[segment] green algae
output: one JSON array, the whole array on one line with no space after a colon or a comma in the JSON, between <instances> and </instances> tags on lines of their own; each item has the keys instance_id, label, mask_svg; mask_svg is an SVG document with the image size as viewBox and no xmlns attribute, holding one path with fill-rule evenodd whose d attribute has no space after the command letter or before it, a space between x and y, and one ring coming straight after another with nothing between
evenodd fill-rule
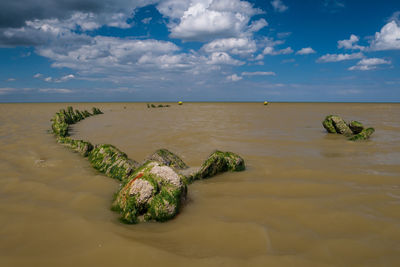
<instances>
[{"instance_id":1,"label":"green algae","mask_svg":"<svg viewBox=\"0 0 400 267\"><path fill-rule=\"evenodd\" d=\"M245 164L243 159L238 155L234 153L230 152L216 151L212 153L202 165L199 171L193 174L189 177L187 177L189 184L195 180L207 178L211 177L219 173L230 171L234 172L237 171L241 171L245 170Z\"/></svg>"},{"instance_id":2,"label":"green algae","mask_svg":"<svg viewBox=\"0 0 400 267\"><path fill-rule=\"evenodd\" d=\"M91 164L94 168L112 178L122 181L128 177L136 168L138 165L138 163L129 159L126 154L121 151L114 146L109 144L103 144L101 145L96 145L89 155L88 159Z\"/></svg>"},{"instance_id":3,"label":"green algae","mask_svg":"<svg viewBox=\"0 0 400 267\"><path fill-rule=\"evenodd\" d=\"M351 130L354 133L352 134L357 134L361 133L364 128L363 124L361 122L355 121L351 121L348 125Z\"/></svg>"},{"instance_id":4,"label":"green algae","mask_svg":"<svg viewBox=\"0 0 400 267\"><path fill-rule=\"evenodd\" d=\"M151 161L155 161L165 165L173 167L176 169L186 169L190 167L184 163L182 159L180 157L166 149L159 149L147 158L147 160Z\"/></svg>"},{"instance_id":5,"label":"green algae","mask_svg":"<svg viewBox=\"0 0 400 267\"><path fill-rule=\"evenodd\" d=\"M348 140L353 141L358 141L365 140L369 139L369 138L375 131L375 129L373 128L366 128L368 129L364 129L359 133L355 135L348 139Z\"/></svg>"}]
</instances>

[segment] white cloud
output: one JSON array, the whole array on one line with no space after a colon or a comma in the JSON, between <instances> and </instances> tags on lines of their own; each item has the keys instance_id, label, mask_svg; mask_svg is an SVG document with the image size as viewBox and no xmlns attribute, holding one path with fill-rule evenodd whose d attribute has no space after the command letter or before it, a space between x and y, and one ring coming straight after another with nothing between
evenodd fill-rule
<instances>
[{"instance_id":1,"label":"white cloud","mask_svg":"<svg viewBox=\"0 0 400 267\"><path fill-rule=\"evenodd\" d=\"M248 39L250 38L226 38L224 39L217 39L209 43L205 44L202 48L204 51L209 53L216 52L228 52L232 54L249 54L254 53L257 49L256 42L253 40Z\"/></svg>"},{"instance_id":2,"label":"white cloud","mask_svg":"<svg viewBox=\"0 0 400 267\"><path fill-rule=\"evenodd\" d=\"M254 8L248 1L232 0L192 0L188 1L180 0L168 0L157 5L158 10L165 16L172 19L168 26L171 32L170 37L177 38L189 41L207 41L216 38L238 37L243 35L249 27L248 24L250 19L253 15L261 13L261 10ZM249 29L254 31L258 28L265 26L265 20L261 20Z\"/></svg>"},{"instance_id":3,"label":"white cloud","mask_svg":"<svg viewBox=\"0 0 400 267\"><path fill-rule=\"evenodd\" d=\"M38 73L34 75L33 78L40 78L44 75L40 74L42 73Z\"/></svg>"},{"instance_id":4,"label":"white cloud","mask_svg":"<svg viewBox=\"0 0 400 267\"><path fill-rule=\"evenodd\" d=\"M379 51L380 50L396 50L400 49L400 28L398 24L397 24L395 20L392 20L392 21L383 26L383 27L380 32L376 32L375 34L375 38L371 43L371 47L370 45L371 50Z\"/></svg>"},{"instance_id":5,"label":"white cloud","mask_svg":"<svg viewBox=\"0 0 400 267\"><path fill-rule=\"evenodd\" d=\"M234 82L236 82L241 80L244 79L236 74L234 74L226 77L227 79L228 80Z\"/></svg>"},{"instance_id":6,"label":"white cloud","mask_svg":"<svg viewBox=\"0 0 400 267\"><path fill-rule=\"evenodd\" d=\"M342 61L355 59L359 59L363 57L363 54L359 52L358 53L346 54L327 54L323 56L322 56L316 61L319 62L337 62Z\"/></svg>"},{"instance_id":7,"label":"white cloud","mask_svg":"<svg viewBox=\"0 0 400 267\"><path fill-rule=\"evenodd\" d=\"M47 77L43 79L45 80L44 81L48 82L52 82L53 81L52 77Z\"/></svg>"},{"instance_id":8,"label":"white cloud","mask_svg":"<svg viewBox=\"0 0 400 267\"><path fill-rule=\"evenodd\" d=\"M339 40L338 43L338 48L350 49L355 50L361 50L361 51L365 49L365 47L363 46L358 45L357 42L359 41L359 37L353 34L351 34L350 39L346 40Z\"/></svg>"},{"instance_id":9,"label":"white cloud","mask_svg":"<svg viewBox=\"0 0 400 267\"><path fill-rule=\"evenodd\" d=\"M256 21L253 21L249 27L249 32L256 32L267 26L268 26L268 22L264 19L263 18Z\"/></svg>"},{"instance_id":10,"label":"white cloud","mask_svg":"<svg viewBox=\"0 0 400 267\"><path fill-rule=\"evenodd\" d=\"M70 75L66 75L60 78L55 80L55 82L65 82L69 80L73 79L76 77L72 74L68 74Z\"/></svg>"},{"instance_id":11,"label":"white cloud","mask_svg":"<svg viewBox=\"0 0 400 267\"><path fill-rule=\"evenodd\" d=\"M17 80L14 78L9 78L8 77L7 82L12 82Z\"/></svg>"},{"instance_id":12,"label":"white cloud","mask_svg":"<svg viewBox=\"0 0 400 267\"><path fill-rule=\"evenodd\" d=\"M287 10L289 8L286 5L285 6L281 0L273 0L272 2L271 0L271 5L272 5L275 11L279 12L283 12Z\"/></svg>"},{"instance_id":13,"label":"white cloud","mask_svg":"<svg viewBox=\"0 0 400 267\"><path fill-rule=\"evenodd\" d=\"M275 50L273 46L268 46L263 50L263 54L266 55L279 55L290 54L294 52L292 48L291 47L283 48L285 49Z\"/></svg>"},{"instance_id":14,"label":"white cloud","mask_svg":"<svg viewBox=\"0 0 400 267\"><path fill-rule=\"evenodd\" d=\"M255 72L242 72L241 76L274 76L277 74L274 72L269 72L271 71L267 72L257 71Z\"/></svg>"},{"instance_id":15,"label":"white cloud","mask_svg":"<svg viewBox=\"0 0 400 267\"><path fill-rule=\"evenodd\" d=\"M235 66L243 65L244 63L244 62L234 59L228 54L224 52L215 52L211 54L208 62L206 63L209 64L216 64L237 65Z\"/></svg>"},{"instance_id":16,"label":"white cloud","mask_svg":"<svg viewBox=\"0 0 400 267\"><path fill-rule=\"evenodd\" d=\"M144 24L149 24L152 19L152 17L148 17L143 19L140 21Z\"/></svg>"},{"instance_id":17,"label":"white cloud","mask_svg":"<svg viewBox=\"0 0 400 267\"><path fill-rule=\"evenodd\" d=\"M15 88L0 88L0 95L7 94L16 90Z\"/></svg>"},{"instance_id":18,"label":"white cloud","mask_svg":"<svg viewBox=\"0 0 400 267\"><path fill-rule=\"evenodd\" d=\"M391 61L385 60L381 58L367 58L360 60L357 64L349 68L349 70L359 70L364 71L376 69L378 65L387 65L391 64Z\"/></svg>"},{"instance_id":19,"label":"white cloud","mask_svg":"<svg viewBox=\"0 0 400 267\"><path fill-rule=\"evenodd\" d=\"M316 53L316 51L310 47L305 47L307 48L303 48L296 52L297 55L304 55Z\"/></svg>"},{"instance_id":20,"label":"white cloud","mask_svg":"<svg viewBox=\"0 0 400 267\"><path fill-rule=\"evenodd\" d=\"M73 91L69 89L59 88L47 88L43 89L39 89L39 92L46 93L60 93L64 94L73 93Z\"/></svg>"}]
</instances>

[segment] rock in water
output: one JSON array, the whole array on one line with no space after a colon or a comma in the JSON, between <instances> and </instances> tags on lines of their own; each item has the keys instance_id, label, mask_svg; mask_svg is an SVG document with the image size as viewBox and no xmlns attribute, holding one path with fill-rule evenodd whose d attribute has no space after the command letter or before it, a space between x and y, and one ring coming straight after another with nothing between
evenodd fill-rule
<instances>
[{"instance_id":1,"label":"rock in water","mask_svg":"<svg viewBox=\"0 0 400 267\"><path fill-rule=\"evenodd\" d=\"M348 140L355 141L365 140L369 139L369 138L374 132L375 131L374 128L368 128L361 131L361 132L355 135L348 139Z\"/></svg>"},{"instance_id":2,"label":"rock in water","mask_svg":"<svg viewBox=\"0 0 400 267\"><path fill-rule=\"evenodd\" d=\"M357 121L351 121L348 125L351 130L353 133L354 134L359 134L364 128L363 124Z\"/></svg>"},{"instance_id":3,"label":"rock in water","mask_svg":"<svg viewBox=\"0 0 400 267\"><path fill-rule=\"evenodd\" d=\"M112 209L120 213L122 221L126 223L136 223L146 221L159 221L163 222L172 218L178 213L183 201L186 197L187 191L187 187L184 182L184 177L179 174L172 168L154 161L149 161L133 173L126 181L117 194L113 204Z\"/></svg>"},{"instance_id":4,"label":"rock in water","mask_svg":"<svg viewBox=\"0 0 400 267\"><path fill-rule=\"evenodd\" d=\"M344 120L341 117L337 116L332 116L331 119L333 123L333 127L334 126L337 133L347 136L351 136L352 135L352 131L351 130Z\"/></svg>"},{"instance_id":5,"label":"rock in water","mask_svg":"<svg viewBox=\"0 0 400 267\"><path fill-rule=\"evenodd\" d=\"M329 132L327 133L337 133L335 128L333 124L332 117L336 115L328 115L322 123L324 128Z\"/></svg>"},{"instance_id":6,"label":"rock in water","mask_svg":"<svg viewBox=\"0 0 400 267\"><path fill-rule=\"evenodd\" d=\"M82 156L87 157L89 154L93 149L93 145L89 142L81 140L75 140L69 137L58 137L57 139L58 143L64 144L64 145L69 147L73 150L81 154Z\"/></svg>"},{"instance_id":7,"label":"rock in water","mask_svg":"<svg viewBox=\"0 0 400 267\"><path fill-rule=\"evenodd\" d=\"M178 156L166 149L159 149L147 158L147 160L151 161L155 161L165 165L173 167L176 169L180 170L189 168Z\"/></svg>"},{"instance_id":8,"label":"rock in water","mask_svg":"<svg viewBox=\"0 0 400 267\"><path fill-rule=\"evenodd\" d=\"M126 154L117 149L115 146L107 144L103 144L101 145L96 145L95 147L89 155L89 161L93 167L108 176L122 181L128 178L131 173L140 165L136 162L129 159Z\"/></svg>"},{"instance_id":9,"label":"rock in water","mask_svg":"<svg viewBox=\"0 0 400 267\"><path fill-rule=\"evenodd\" d=\"M187 179L189 183L195 180L207 178L215 175L222 172L229 171L241 171L245 169L245 164L243 159L238 155L234 153L230 152L214 151L202 165L199 171L195 173L189 177Z\"/></svg>"}]
</instances>

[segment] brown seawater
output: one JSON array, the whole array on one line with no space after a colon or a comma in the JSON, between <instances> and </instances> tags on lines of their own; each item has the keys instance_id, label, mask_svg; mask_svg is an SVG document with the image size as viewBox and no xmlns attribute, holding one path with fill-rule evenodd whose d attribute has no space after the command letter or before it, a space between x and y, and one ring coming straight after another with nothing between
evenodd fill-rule
<instances>
[{"instance_id":1,"label":"brown seawater","mask_svg":"<svg viewBox=\"0 0 400 267\"><path fill-rule=\"evenodd\" d=\"M109 210L113 194L118 188L118 182L95 171L84 158L55 142L55 138L47 132L50 128L50 119L55 112L69 105L64 103L48 104L0 104L0 266L69 266L73 265L124 266L172 265L209 266L311 266L398 266L400 262L400 104L273 103L267 106L257 103L185 103L181 106L174 104L169 108L148 109L145 103L126 103L72 104L74 108L87 109L97 106L106 114L88 118L72 126L72 136L96 143L111 143L127 153L130 158L141 161L158 148L166 148L179 155L189 166L199 166L214 149L231 151L240 154L246 160L247 170L239 173L227 173L189 185L188 202L176 218L166 223L148 223L136 225L123 225L118 220L118 215ZM357 120L377 130L370 141L355 143L338 136L326 134L320 122L329 114L338 114L346 120Z\"/></svg>"}]
</instances>

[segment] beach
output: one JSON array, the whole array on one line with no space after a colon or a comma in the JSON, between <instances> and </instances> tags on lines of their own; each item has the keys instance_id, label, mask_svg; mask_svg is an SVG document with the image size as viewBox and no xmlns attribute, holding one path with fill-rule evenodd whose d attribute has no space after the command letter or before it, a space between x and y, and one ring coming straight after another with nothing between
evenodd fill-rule
<instances>
[{"instance_id":1,"label":"beach","mask_svg":"<svg viewBox=\"0 0 400 267\"><path fill-rule=\"evenodd\" d=\"M56 103L0 104L0 266L62 266L81 265L120 266L133 265L250 266L288 266L339 266L395 266L400 259L400 104L334 103L256 103L184 103L180 105L173 103L167 108L147 108L146 103ZM246 171L224 173L209 179L197 181L188 186L188 199L178 216L165 223L122 224L118 219L118 214L110 210L113 194L119 189L119 181L109 178L92 168L86 159L57 143L51 131L51 117L60 109L70 105L78 109L100 108L104 114L87 118L71 126L70 134L72 138L87 140L94 144L111 143L140 163L158 148L165 148L178 155L190 166L199 166L216 149L238 153L246 162ZM356 120L376 129L369 141L352 142L339 135L328 135L320 122L329 114L338 114L347 121Z\"/></svg>"}]
</instances>

